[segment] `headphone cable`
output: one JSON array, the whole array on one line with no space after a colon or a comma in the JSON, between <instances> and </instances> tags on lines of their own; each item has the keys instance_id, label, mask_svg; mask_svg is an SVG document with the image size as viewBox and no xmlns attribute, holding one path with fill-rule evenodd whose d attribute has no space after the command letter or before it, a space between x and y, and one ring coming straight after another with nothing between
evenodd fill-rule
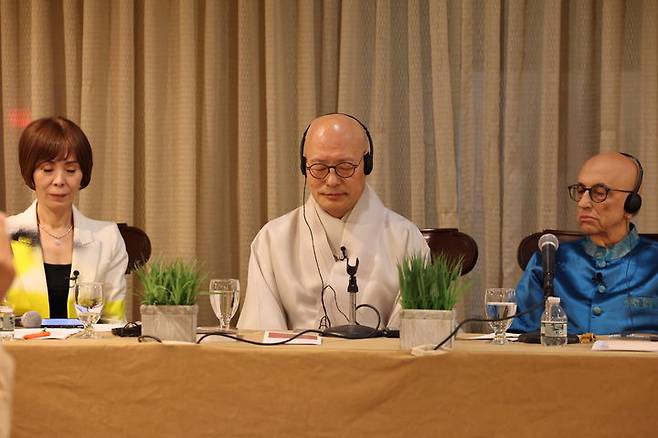
<instances>
[{"instance_id":1,"label":"headphone cable","mask_svg":"<svg viewBox=\"0 0 658 438\"><path fill-rule=\"evenodd\" d=\"M455 329L444 339L433 348L433 350L437 350L441 347L451 339L456 336L457 333L464 324L472 322L498 322L503 321L510 320L529 313L535 310L539 307L545 304L541 302L536 303L528 309L522 312L516 313L514 315L506 317L489 319L485 318L468 318L459 323Z\"/></svg>"},{"instance_id":2,"label":"headphone cable","mask_svg":"<svg viewBox=\"0 0 658 438\"><path fill-rule=\"evenodd\" d=\"M315 333L323 336L324 337L332 337L346 339L354 339L350 337L334 333L329 333L321 330L311 329L307 329L294 334L294 335L287 339L270 343L254 341L224 332L215 332L207 333L200 337L196 342L196 344L200 344L205 338L213 336L219 336L254 345L263 346L274 346L287 344L304 335L310 333ZM146 336L143 338L149 338L161 343L162 341L156 337ZM143 342L141 339L139 342Z\"/></svg>"},{"instance_id":3,"label":"headphone cable","mask_svg":"<svg viewBox=\"0 0 658 438\"><path fill-rule=\"evenodd\" d=\"M336 290L331 285L325 284L323 276L320 269L315 246L314 235L306 215L305 203L305 192L307 177L305 176L304 181L302 201L302 206L303 218L310 234L314 259L318 274L321 281L321 302L323 314L320 320L319 326L319 330L327 329L332 326L331 319L329 318L324 298L325 290L330 289L334 295L334 301L339 312L349 321L349 319L338 305Z\"/></svg>"}]
</instances>

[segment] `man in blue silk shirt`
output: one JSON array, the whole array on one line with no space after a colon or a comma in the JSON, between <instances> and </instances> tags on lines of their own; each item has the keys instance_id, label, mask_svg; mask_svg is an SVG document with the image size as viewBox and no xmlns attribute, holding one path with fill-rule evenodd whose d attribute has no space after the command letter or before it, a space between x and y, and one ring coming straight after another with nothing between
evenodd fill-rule
<instances>
[{"instance_id":1,"label":"man in blue silk shirt","mask_svg":"<svg viewBox=\"0 0 658 438\"><path fill-rule=\"evenodd\" d=\"M577 183L569 186L569 195L577 204L577 218L581 231L587 236L576 241L562 244L557 251L554 286L556 296L561 297L561 304L568 316L568 333L573 334L587 333L604 334L635 332L658 333L658 242L640 237L631 219L640 210L641 200L638 192L642 182L643 172L640 162L632 156L616 152L609 152L592 157L581 167ZM523 311L543 301L541 253L536 252L530 261L517 287L518 312ZM543 304L534 311L514 320L509 331L530 332L539 330Z\"/></svg>"}]
</instances>

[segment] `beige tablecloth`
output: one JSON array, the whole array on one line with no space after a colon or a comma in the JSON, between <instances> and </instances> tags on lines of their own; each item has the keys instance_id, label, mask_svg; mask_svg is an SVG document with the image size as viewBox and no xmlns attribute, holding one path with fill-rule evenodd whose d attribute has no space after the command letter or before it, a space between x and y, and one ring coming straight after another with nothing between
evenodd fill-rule
<instances>
[{"instance_id":1,"label":"beige tablecloth","mask_svg":"<svg viewBox=\"0 0 658 438\"><path fill-rule=\"evenodd\" d=\"M545 348L538 345L491 346L480 341L458 341L452 353L428 357L414 357L398 348L398 339L349 340L325 339L322 346L258 347L235 343L211 343L200 345L139 344L136 340L115 338L106 340L14 341L5 350L14 357L16 365L13 428L13 437L58 436L155 436L378 437L393 436L416 437L582 437L655 436L658 426L658 354L592 352L589 345L572 345L562 348Z\"/></svg>"},{"instance_id":2,"label":"beige tablecloth","mask_svg":"<svg viewBox=\"0 0 658 438\"><path fill-rule=\"evenodd\" d=\"M2 345L0 345L0 438L6 438L10 437L10 422L12 405L13 383L14 364L12 359L7 353L3 351Z\"/></svg>"}]
</instances>

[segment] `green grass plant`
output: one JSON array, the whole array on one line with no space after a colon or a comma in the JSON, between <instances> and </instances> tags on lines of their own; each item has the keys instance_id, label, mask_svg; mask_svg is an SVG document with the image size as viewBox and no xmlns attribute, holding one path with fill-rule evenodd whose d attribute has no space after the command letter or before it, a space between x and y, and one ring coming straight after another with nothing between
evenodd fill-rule
<instances>
[{"instance_id":1,"label":"green grass plant","mask_svg":"<svg viewBox=\"0 0 658 438\"><path fill-rule=\"evenodd\" d=\"M462 260L451 261L441 254L436 256L433 261L428 261L423 255L417 254L405 258L398 266L399 282L401 297L401 306L405 309L452 310L459 299L469 287L469 283L461 278Z\"/></svg>"},{"instance_id":2,"label":"green grass plant","mask_svg":"<svg viewBox=\"0 0 658 438\"><path fill-rule=\"evenodd\" d=\"M167 262L160 260L154 260L138 268L135 272L143 287L142 304L151 305L195 305L202 277L198 264L194 262L187 262L177 259L171 262Z\"/></svg>"}]
</instances>

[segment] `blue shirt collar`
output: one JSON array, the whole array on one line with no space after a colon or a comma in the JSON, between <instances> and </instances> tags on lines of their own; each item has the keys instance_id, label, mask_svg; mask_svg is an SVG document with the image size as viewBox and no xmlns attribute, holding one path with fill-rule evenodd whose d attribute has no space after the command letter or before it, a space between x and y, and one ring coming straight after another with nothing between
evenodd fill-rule
<instances>
[{"instance_id":1,"label":"blue shirt collar","mask_svg":"<svg viewBox=\"0 0 658 438\"><path fill-rule=\"evenodd\" d=\"M635 225L631 223L629 233L619 242L608 248L596 245L588 235L584 240L582 244L584 249L587 254L596 259L602 259L606 261L612 261L623 257L636 247L639 241L639 235Z\"/></svg>"}]
</instances>

